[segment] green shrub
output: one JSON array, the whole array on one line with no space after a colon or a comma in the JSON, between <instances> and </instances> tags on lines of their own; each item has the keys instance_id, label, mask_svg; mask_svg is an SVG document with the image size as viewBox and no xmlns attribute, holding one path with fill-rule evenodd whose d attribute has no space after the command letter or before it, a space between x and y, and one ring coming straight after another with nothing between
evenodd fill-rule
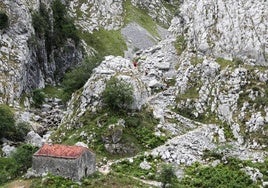
<instances>
[{"instance_id":1,"label":"green shrub","mask_svg":"<svg viewBox=\"0 0 268 188\"><path fill-rule=\"evenodd\" d=\"M27 171L27 169L31 167L32 163L32 157L33 153L37 151L37 148L30 145L25 144L20 146L11 154L11 156L6 158L2 157L0 157L0 185L5 183L11 180L20 176Z\"/></svg>"},{"instance_id":2,"label":"green shrub","mask_svg":"<svg viewBox=\"0 0 268 188\"><path fill-rule=\"evenodd\" d=\"M26 122L20 122L15 125L15 129L14 140L19 141L23 141L27 134L30 130L30 125Z\"/></svg>"},{"instance_id":3,"label":"green shrub","mask_svg":"<svg viewBox=\"0 0 268 188\"><path fill-rule=\"evenodd\" d=\"M172 187L172 186L176 180L175 172L174 169L171 164L167 164L163 165L161 170L160 173L159 179L162 183L162 188L171 187Z\"/></svg>"},{"instance_id":4,"label":"green shrub","mask_svg":"<svg viewBox=\"0 0 268 188\"><path fill-rule=\"evenodd\" d=\"M22 144L24 145L19 146L14 153L13 152L11 156L16 162L17 167L20 171L21 172L26 172L28 168L30 168L32 164L32 155L37 151L37 147L35 147L31 145L27 144Z\"/></svg>"},{"instance_id":5,"label":"green shrub","mask_svg":"<svg viewBox=\"0 0 268 188\"><path fill-rule=\"evenodd\" d=\"M8 17L6 13L0 12L0 29L4 29L8 27Z\"/></svg>"},{"instance_id":6,"label":"green shrub","mask_svg":"<svg viewBox=\"0 0 268 188\"><path fill-rule=\"evenodd\" d=\"M240 170L239 166L231 162L227 164L226 165L220 164L215 167L209 166L202 166L198 164L195 164L185 170L187 175L179 182L179 187L185 187L189 188L193 187L225 187L240 188L246 187L251 188L255 188L259 187L255 184L253 182L248 175L244 172Z\"/></svg>"},{"instance_id":7,"label":"green shrub","mask_svg":"<svg viewBox=\"0 0 268 188\"><path fill-rule=\"evenodd\" d=\"M102 94L103 100L104 103L112 110L116 112L117 111L125 110L129 108L133 101L133 88L131 84L125 82L125 81L117 79L116 77L112 77L106 84L106 87Z\"/></svg>"},{"instance_id":8,"label":"green shrub","mask_svg":"<svg viewBox=\"0 0 268 188\"><path fill-rule=\"evenodd\" d=\"M12 158L8 158L0 157L0 185L1 185L16 177L18 172L18 168L16 164L16 161Z\"/></svg>"},{"instance_id":9,"label":"green shrub","mask_svg":"<svg viewBox=\"0 0 268 188\"><path fill-rule=\"evenodd\" d=\"M75 27L73 19L68 16L68 13L67 6L62 3L61 0L54 0L52 4L53 18L53 41L55 46L61 46L65 43L67 38L71 38L72 39L78 44L79 40L78 33L76 27Z\"/></svg>"},{"instance_id":10,"label":"green shrub","mask_svg":"<svg viewBox=\"0 0 268 188\"><path fill-rule=\"evenodd\" d=\"M38 108L42 105L45 100L45 95L42 91L41 89L36 89L33 91L33 95L32 97L33 101L33 105Z\"/></svg>"},{"instance_id":11,"label":"green shrub","mask_svg":"<svg viewBox=\"0 0 268 188\"><path fill-rule=\"evenodd\" d=\"M15 122L14 115L10 108L6 105L0 105L0 138L4 137L8 137L9 138L12 132L15 131Z\"/></svg>"},{"instance_id":12,"label":"green shrub","mask_svg":"<svg viewBox=\"0 0 268 188\"><path fill-rule=\"evenodd\" d=\"M41 2L40 7L38 13L37 11L32 14L32 23L36 33L40 35L44 34L48 34L50 30L50 25L49 14L44 4L42 3Z\"/></svg>"},{"instance_id":13,"label":"green shrub","mask_svg":"<svg viewBox=\"0 0 268 188\"><path fill-rule=\"evenodd\" d=\"M63 100L66 101L70 99L72 93L77 90L81 88L87 81L91 75L92 72L95 67L100 64L101 58L97 56L94 56L92 57L85 58L84 62L79 66L73 69L66 73L63 79L62 84L63 89L64 93Z\"/></svg>"}]
</instances>

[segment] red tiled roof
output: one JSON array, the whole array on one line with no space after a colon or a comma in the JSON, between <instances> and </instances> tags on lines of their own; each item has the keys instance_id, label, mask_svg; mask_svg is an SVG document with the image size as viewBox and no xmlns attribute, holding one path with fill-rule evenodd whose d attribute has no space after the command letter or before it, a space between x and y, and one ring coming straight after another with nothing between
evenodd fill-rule
<instances>
[{"instance_id":1,"label":"red tiled roof","mask_svg":"<svg viewBox=\"0 0 268 188\"><path fill-rule=\"evenodd\" d=\"M79 146L71 146L56 144L51 145L47 144L45 144L33 155L36 156L43 156L52 157L63 158L67 158L74 159L79 157L83 152L88 150L87 148Z\"/></svg>"}]
</instances>

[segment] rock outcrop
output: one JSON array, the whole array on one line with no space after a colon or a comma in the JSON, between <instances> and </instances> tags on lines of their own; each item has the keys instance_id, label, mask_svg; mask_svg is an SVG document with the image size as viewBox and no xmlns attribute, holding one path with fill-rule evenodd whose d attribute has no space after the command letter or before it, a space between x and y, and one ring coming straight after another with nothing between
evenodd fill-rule
<instances>
[{"instance_id":1,"label":"rock outcrop","mask_svg":"<svg viewBox=\"0 0 268 188\"><path fill-rule=\"evenodd\" d=\"M140 109L145 102L149 95L149 92L144 84L140 79L139 75L138 70L133 64L130 60L125 59L121 57L107 56L103 62L96 68L94 70L92 75L83 88L81 93L77 93L73 95L72 99L68 105L67 114L62 122L68 122L69 125L73 124L87 111L94 112L102 106L102 102L101 95L105 88L106 83L110 78L114 76L125 81L133 86L134 94L134 101L131 107L133 109Z\"/></svg>"},{"instance_id":2,"label":"rock outcrop","mask_svg":"<svg viewBox=\"0 0 268 188\"><path fill-rule=\"evenodd\" d=\"M108 29L106 30L119 29L123 24L123 15L124 11L123 6L123 1L105 0L95 0L83 1L78 0L74 0L70 1L70 15L76 19L76 23L83 31L87 31L91 32L96 29L103 28Z\"/></svg>"},{"instance_id":3,"label":"rock outcrop","mask_svg":"<svg viewBox=\"0 0 268 188\"><path fill-rule=\"evenodd\" d=\"M268 18L268 5L267 1L263 0L255 2L256 1L238 0L240 1L232 0L225 1L221 0L213 1L201 0L203 1L186 0L180 5L178 17L173 18L171 30L188 38L188 45L189 49L196 50L208 55L212 55L218 57L223 57L227 59L239 58L248 63L267 65L267 54L268 46L267 42L268 36L267 28Z\"/></svg>"},{"instance_id":4,"label":"rock outcrop","mask_svg":"<svg viewBox=\"0 0 268 188\"><path fill-rule=\"evenodd\" d=\"M43 88L47 84L55 84L60 80L67 69L79 63L82 59L82 54L81 49L77 48L71 40L66 43L62 48L54 49L50 52L47 51L46 45L44 39L37 37L32 25L32 15L33 11L38 11L40 5L40 1L25 1L27 0L19 1L11 1L5 0L0 3L1 10L6 13L9 19L9 26L6 28L0 31L0 72L1 70L0 79L0 103L6 103L17 106L22 93L27 93L37 88ZM50 2L44 1L42 2L48 6Z\"/></svg>"}]
</instances>

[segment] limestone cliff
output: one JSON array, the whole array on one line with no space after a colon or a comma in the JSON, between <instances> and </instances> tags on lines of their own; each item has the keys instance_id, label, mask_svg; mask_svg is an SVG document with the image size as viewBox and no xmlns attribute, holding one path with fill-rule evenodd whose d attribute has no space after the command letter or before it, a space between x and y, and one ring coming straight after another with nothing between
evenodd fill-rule
<instances>
[{"instance_id":1,"label":"limestone cliff","mask_svg":"<svg viewBox=\"0 0 268 188\"><path fill-rule=\"evenodd\" d=\"M267 42L268 36L267 28L268 18L268 9L267 11L268 4L266 0L252 1L241 0L237 1L231 0L225 1L221 0L213 1L201 0L203 1L185 0L180 6L177 17L173 20L171 28L175 33L183 35L188 38L188 46L192 51L196 50L208 55L211 55L228 59L239 58L248 63L267 65L267 54L268 46Z\"/></svg>"},{"instance_id":2,"label":"limestone cliff","mask_svg":"<svg viewBox=\"0 0 268 188\"><path fill-rule=\"evenodd\" d=\"M18 106L19 99L23 93L28 93L37 88L42 88L47 84L57 84L67 69L79 63L82 59L82 52L80 47L75 46L74 41L70 40L62 47L58 48L52 47L51 51L48 51L46 42L43 36L38 36L37 33L33 27L32 20L32 16L34 12L38 12L40 8L40 1L9 1L5 0L0 3L0 7L1 11L6 13L9 19L9 23L8 27L0 31L0 63L1 67L0 82L0 102ZM46 7L48 9L50 5L50 1L41 1Z\"/></svg>"}]
</instances>

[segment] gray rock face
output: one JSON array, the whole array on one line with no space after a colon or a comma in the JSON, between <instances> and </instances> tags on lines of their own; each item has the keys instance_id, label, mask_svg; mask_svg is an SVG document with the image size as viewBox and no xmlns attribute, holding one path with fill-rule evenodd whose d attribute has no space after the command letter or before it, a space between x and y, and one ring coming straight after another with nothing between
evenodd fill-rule
<instances>
[{"instance_id":1,"label":"gray rock face","mask_svg":"<svg viewBox=\"0 0 268 188\"><path fill-rule=\"evenodd\" d=\"M46 50L45 41L41 38L35 38L35 34L32 25L32 18L30 10L38 10L39 6L39 1L32 0L30 1L22 0L24 1L13 1L5 0L1 2L1 7L7 14L9 18L9 28L0 31L0 94L0 103L7 103L15 105L18 105L18 99L23 92L29 92L36 88L43 88L47 84L56 84L66 71L67 69L81 61L82 57L81 51L76 47L72 41L68 41L64 47L65 48L53 50L50 55ZM34 43L33 40L37 40Z\"/></svg>"},{"instance_id":2,"label":"gray rock face","mask_svg":"<svg viewBox=\"0 0 268 188\"><path fill-rule=\"evenodd\" d=\"M201 0L203 1L185 0L180 6L180 11L179 16L172 21L173 25L171 28L172 31L185 35L188 39L188 47L192 49L197 50L206 54L211 54L218 57L218 56L230 59L236 57L245 60L249 63L263 64L267 64L268 34L267 29L268 25L268 3L264 0L256 1L238 0L230 0L226 1L220 0L215 1Z\"/></svg>"},{"instance_id":3,"label":"gray rock face","mask_svg":"<svg viewBox=\"0 0 268 188\"><path fill-rule=\"evenodd\" d=\"M30 144L34 146L41 147L43 145L44 141L38 134L33 131L32 131L28 133L25 139L26 143Z\"/></svg>"},{"instance_id":4,"label":"gray rock face","mask_svg":"<svg viewBox=\"0 0 268 188\"><path fill-rule=\"evenodd\" d=\"M153 19L158 21L162 23L162 24L169 25L172 17L172 13L165 7L165 3L163 1L159 0L131 0L131 3L136 6L141 8L146 9L148 10L149 14ZM176 3L172 2L170 3L173 5ZM167 5L167 2L166 3Z\"/></svg>"},{"instance_id":5,"label":"gray rock face","mask_svg":"<svg viewBox=\"0 0 268 188\"><path fill-rule=\"evenodd\" d=\"M11 104L14 102L15 98L19 97L24 88L23 82L26 82L26 78L23 74L25 70L25 64L30 60L29 49L27 45L27 41L31 35L33 31L31 24L31 19L29 9L30 8L26 6L25 1L16 0L16 1L3 0L5 1L1 1L1 6L6 12L9 18L9 28L0 31L0 92L1 94L0 99L0 103L7 102ZM38 1L32 1L32 6L36 7Z\"/></svg>"},{"instance_id":6,"label":"gray rock face","mask_svg":"<svg viewBox=\"0 0 268 188\"><path fill-rule=\"evenodd\" d=\"M17 149L13 146L7 145L9 144L4 144L2 148L2 153L3 151L4 156L9 157L12 153L13 152Z\"/></svg>"},{"instance_id":7,"label":"gray rock face","mask_svg":"<svg viewBox=\"0 0 268 188\"><path fill-rule=\"evenodd\" d=\"M76 18L76 23L82 30L91 32L95 29L104 28L108 30L115 29L119 29L123 24L123 12L124 14L123 6L123 2L121 1L109 0L92 0L86 1L72 0L70 3L70 13L72 17Z\"/></svg>"}]
</instances>

